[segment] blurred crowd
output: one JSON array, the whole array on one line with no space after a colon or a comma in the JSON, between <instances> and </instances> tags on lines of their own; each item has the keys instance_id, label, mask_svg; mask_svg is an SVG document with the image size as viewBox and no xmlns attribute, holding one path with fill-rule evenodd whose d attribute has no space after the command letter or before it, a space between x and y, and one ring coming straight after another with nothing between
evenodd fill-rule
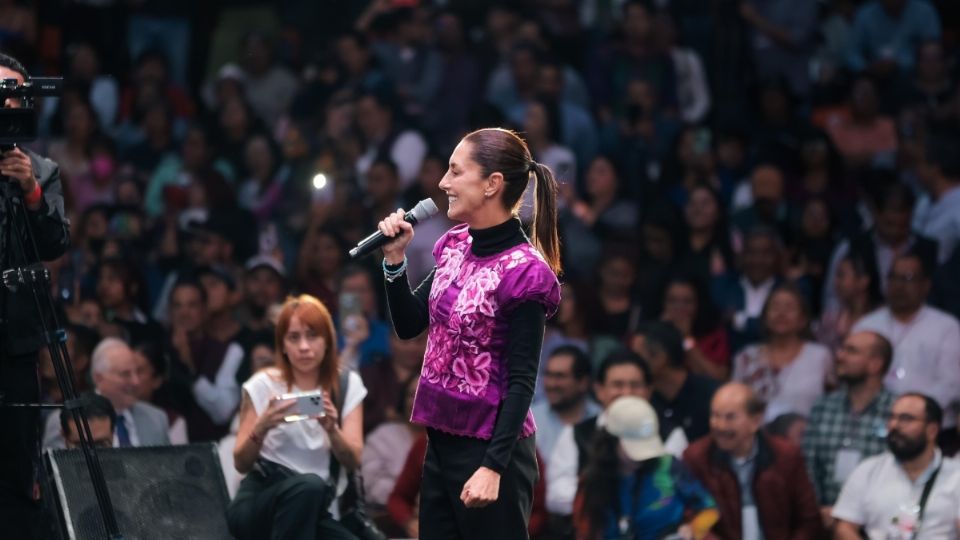
<instances>
[{"instance_id":1,"label":"blurred crowd","mask_svg":"<svg viewBox=\"0 0 960 540\"><path fill-rule=\"evenodd\" d=\"M131 426L115 423L114 445L220 441L229 486L236 488L232 441L244 381L276 360L276 308L290 294L311 294L331 310L337 330L340 365L359 371L367 391L363 409L365 496L397 534L416 536L416 492L424 435L406 422L426 339L401 341L388 325L378 260L351 261L345 252L390 212L432 197L442 213L419 227L407 257L413 286L434 266L432 245L448 227L445 196L438 186L453 146L470 129L499 125L517 130L560 180L563 304L547 328L534 407L545 486L530 529L551 538L573 533L578 478L601 483L587 460L577 466L577 426L626 393L652 404L665 450L679 459L703 437L713 437L728 452L714 407L740 404L775 440L761 449L792 454L811 471L788 483L810 484L817 527L832 526L831 508L858 462L885 451L886 419L896 395L922 391L942 410L937 442L946 456L957 450L960 397L960 87L958 4L945 0L531 0L504 2L465 0L373 0L368 2L120 0L0 1L0 48L22 60L33 75L64 75L63 94L38 104L41 138L27 146L59 163L73 240L68 254L51 264L52 290L68 323L68 346L80 387L105 395ZM705 451L686 455L702 486L718 489ZM49 356L41 354L43 390L50 401L61 397ZM48 419L45 445L70 444L69 425ZM837 416L857 422L865 409L877 423L859 433L830 423ZM721 524L731 520L720 493L703 493L695 510L720 506ZM762 495L755 494L766 539L779 536ZM613 385L608 375L627 364L637 367L633 383ZM529 220L533 195L519 211ZM646 519L669 519L651 510Z\"/></svg>"}]
</instances>

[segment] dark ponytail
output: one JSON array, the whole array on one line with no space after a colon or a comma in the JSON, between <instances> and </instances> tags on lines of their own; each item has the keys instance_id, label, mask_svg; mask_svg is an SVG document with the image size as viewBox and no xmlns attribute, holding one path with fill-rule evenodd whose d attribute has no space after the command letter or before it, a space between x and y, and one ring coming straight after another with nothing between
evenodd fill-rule
<instances>
[{"instance_id":1,"label":"dark ponytail","mask_svg":"<svg viewBox=\"0 0 960 540\"><path fill-rule=\"evenodd\" d=\"M541 253L550 267L555 273L559 274L561 267L557 218L557 199L558 185L550 168L540 163L533 162L533 172L535 176L535 200L533 234L532 240L533 244Z\"/></svg>"},{"instance_id":2,"label":"dark ponytail","mask_svg":"<svg viewBox=\"0 0 960 540\"><path fill-rule=\"evenodd\" d=\"M535 162L525 141L515 132L500 128L485 128L470 133L463 138L472 145L471 157L480 167L484 177L500 171L504 178L503 204L510 211L516 213L531 177L532 172L536 182L533 232L531 241L542 255L551 269L556 273L561 271L559 241L557 229L557 183L549 167Z\"/></svg>"}]
</instances>

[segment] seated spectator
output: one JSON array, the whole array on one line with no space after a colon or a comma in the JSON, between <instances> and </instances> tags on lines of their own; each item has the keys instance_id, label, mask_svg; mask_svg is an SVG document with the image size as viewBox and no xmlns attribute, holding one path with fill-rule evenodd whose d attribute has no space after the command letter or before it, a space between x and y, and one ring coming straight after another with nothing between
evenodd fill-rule
<instances>
[{"instance_id":1,"label":"seated spectator","mask_svg":"<svg viewBox=\"0 0 960 540\"><path fill-rule=\"evenodd\" d=\"M780 237L774 230L767 228L757 228L748 232L743 242L743 251L741 257L742 270L739 274L732 272L714 279L712 283L712 292L715 303L730 326L730 350L735 352L760 338L761 314L771 292L781 281L780 270L783 249Z\"/></svg>"},{"instance_id":2,"label":"seated spectator","mask_svg":"<svg viewBox=\"0 0 960 540\"><path fill-rule=\"evenodd\" d=\"M789 225L795 218L795 212L786 196L786 182L782 168L772 163L763 163L754 168L749 178L750 196L750 204L732 214L730 223L736 244L736 238L742 238L750 231L759 227L767 227L778 232L781 238L785 238L789 230Z\"/></svg>"},{"instance_id":3,"label":"seated spectator","mask_svg":"<svg viewBox=\"0 0 960 540\"><path fill-rule=\"evenodd\" d=\"M590 335L587 329L587 319L578 302L579 289L569 282L561 284L561 299L556 315L548 320L541 349L541 354L536 387L533 400L535 404L544 398L544 379L547 362L551 352L562 346L573 346L588 353Z\"/></svg>"},{"instance_id":4,"label":"seated spectator","mask_svg":"<svg viewBox=\"0 0 960 540\"><path fill-rule=\"evenodd\" d=\"M934 268L937 260L937 247L936 242L911 230L916 198L911 188L900 182L879 186L866 202L871 209L871 216L874 225L869 230L854 235L850 240L840 243L834 252L827 275L827 282L824 286L824 306L829 307L836 303L836 289L833 281L838 263L847 253L853 253L863 258L865 268L870 268L870 276L879 276L880 291L886 295L887 281L892 264L896 257L910 251L916 252L930 269ZM874 180L878 182L890 182L882 177Z\"/></svg>"},{"instance_id":5,"label":"seated spectator","mask_svg":"<svg viewBox=\"0 0 960 540\"><path fill-rule=\"evenodd\" d=\"M805 416L795 413L785 413L777 417L764 426L764 430L768 435L781 438L789 441L799 448L802 443L804 434L808 427L808 421Z\"/></svg>"},{"instance_id":6,"label":"seated spectator","mask_svg":"<svg viewBox=\"0 0 960 540\"><path fill-rule=\"evenodd\" d=\"M416 439L424 432L423 427L409 421L419 376L409 378L402 394L402 400L393 406L397 420L383 423L367 435L364 445L361 464L366 500L378 511L386 507L388 497L394 488L407 456Z\"/></svg>"},{"instance_id":7,"label":"seated spectator","mask_svg":"<svg viewBox=\"0 0 960 540\"><path fill-rule=\"evenodd\" d=\"M712 496L681 462L666 452L658 434L657 415L649 403L639 397L625 396L613 402L605 413L603 422L594 440L590 461L585 470L575 505L574 518L578 538L629 538L641 540L656 539L675 533L682 538L704 539L718 519L717 505Z\"/></svg>"},{"instance_id":8,"label":"seated spectator","mask_svg":"<svg viewBox=\"0 0 960 540\"><path fill-rule=\"evenodd\" d=\"M384 156L390 159L397 165L401 190L405 189L415 182L423 160L427 153L427 143L419 132L399 126L394 118L394 112L387 98L377 93L366 93L358 98L356 104L356 120L366 145L356 162L356 173L361 176L366 174L374 160Z\"/></svg>"},{"instance_id":9,"label":"seated spectator","mask_svg":"<svg viewBox=\"0 0 960 540\"><path fill-rule=\"evenodd\" d=\"M938 248L937 264L942 264L950 258L960 240L960 154L957 150L960 146L960 134L935 132L927 135L924 164L919 179L929 195L920 201L914 218L917 230L921 234L937 242Z\"/></svg>"},{"instance_id":10,"label":"seated spectator","mask_svg":"<svg viewBox=\"0 0 960 540\"><path fill-rule=\"evenodd\" d=\"M690 278L674 277L667 285L664 291L663 309L660 319L674 325L682 334L687 367L693 373L710 377L720 381L726 380L730 370L730 352L727 332L720 323L720 317L704 287L698 282Z\"/></svg>"},{"instance_id":11,"label":"seated spectator","mask_svg":"<svg viewBox=\"0 0 960 540\"><path fill-rule=\"evenodd\" d=\"M243 74L243 85L254 109L259 117L271 129L287 111L299 89L299 79L287 68L279 63L274 52L275 48L271 38L259 32L248 32L242 39L239 58Z\"/></svg>"},{"instance_id":12,"label":"seated spectator","mask_svg":"<svg viewBox=\"0 0 960 540\"><path fill-rule=\"evenodd\" d=\"M657 412L660 437L680 453L690 441L695 441L709 432L710 400L719 384L714 379L690 373L686 366L682 335L673 325L661 322L650 322L630 339L630 349L646 360L651 374L650 384L653 390L650 403ZM683 435L682 440L673 442L678 435ZM675 434L678 427L681 431Z\"/></svg>"},{"instance_id":13,"label":"seated spectator","mask_svg":"<svg viewBox=\"0 0 960 540\"><path fill-rule=\"evenodd\" d=\"M803 464L803 455L798 447L785 440L765 434L761 429L764 403L750 387L740 383L729 383L718 389L714 396L711 409L711 435L692 444L684 454L684 460L698 480L703 483L719 504L720 518L712 532L722 540L765 538L820 539L823 533L814 491Z\"/></svg>"},{"instance_id":14,"label":"seated spectator","mask_svg":"<svg viewBox=\"0 0 960 540\"><path fill-rule=\"evenodd\" d=\"M766 407L763 418L768 422L783 413L792 412L808 415L816 399L822 395L832 371L832 354L827 348L811 340L809 310L804 297L798 288L783 284L771 293L762 312L764 338L759 343L748 346L735 357L732 380L741 382L752 388Z\"/></svg>"},{"instance_id":15,"label":"seated spectator","mask_svg":"<svg viewBox=\"0 0 960 540\"><path fill-rule=\"evenodd\" d=\"M578 480L590 459L591 444L603 413L599 413L571 426L564 428L557 440L550 465L547 469L547 479L546 506L550 516L547 527L547 534L554 538L570 538L574 534L572 519L573 507L578 485ZM598 368L594 391L601 405L606 408L620 397L627 395L648 399L651 393L649 368L640 356L628 350L618 350L607 355Z\"/></svg>"},{"instance_id":16,"label":"seated spectator","mask_svg":"<svg viewBox=\"0 0 960 540\"><path fill-rule=\"evenodd\" d=\"M363 444L362 431L362 401L366 394L362 381L354 372L346 380L348 388L340 388L333 321L327 308L314 298L305 295L287 300L280 313L276 330L276 342L282 347L275 367L260 371L244 384L239 427L234 455L237 470L246 475L227 511L227 520L231 533L240 539L293 538L302 531L309 531L307 537L354 538L337 520L339 513L336 502L344 487L343 472L359 468ZM275 397L295 390L299 391L322 390L325 416L295 422L284 421L296 401L278 401ZM330 459L336 459L341 465L341 478L330 479ZM334 405L340 391L345 392L341 414Z\"/></svg>"},{"instance_id":17,"label":"seated spectator","mask_svg":"<svg viewBox=\"0 0 960 540\"><path fill-rule=\"evenodd\" d=\"M832 350L837 350L851 329L863 316L877 308L883 302L878 275L872 273L877 269L867 263L862 253L848 253L838 263L833 281L837 303L825 307L814 331L817 341Z\"/></svg>"},{"instance_id":18,"label":"seated spectator","mask_svg":"<svg viewBox=\"0 0 960 540\"><path fill-rule=\"evenodd\" d=\"M138 381L137 390L137 398L144 402L154 404L164 410L168 419L168 434L171 444L188 444L187 424L183 416L170 407L162 404L163 398L162 394L157 401L154 397L167 380L170 371L169 358L165 351L158 344L147 342L133 346L134 359Z\"/></svg>"},{"instance_id":19,"label":"seated spectator","mask_svg":"<svg viewBox=\"0 0 960 540\"><path fill-rule=\"evenodd\" d=\"M79 399L88 401L82 409L89 427L91 436L90 442L95 448L112 448L114 444L114 432L117 416L113 407L108 398L92 393L80 394ZM79 448L81 444L80 429L71 414L61 414L60 419L61 435L67 448Z\"/></svg>"},{"instance_id":20,"label":"seated spectator","mask_svg":"<svg viewBox=\"0 0 960 540\"><path fill-rule=\"evenodd\" d=\"M857 11L854 22L853 33L847 54L847 66L855 72L865 71L878 76L889 77L901 72L908 72L913 68L916 56L915 47L921 42L939 40L941 33L941 24L936 10L930 3L920 0L872 0L861 5Z\"/></svg>"},{"instance_id":21,"label":"seated spectator","mask_svg":"<svg viewBox=\"0 0 960 540\"><path fill-rule=\"evenodd\" d=\"M839 540L855 540L861 538L861 529L869 539L910 538L917 540L957 539L957 522L960 512L960 466L956 461L944 457L936 444L943 413L936 400L923 394L908 393L900 396L893 404L887 426L887 452L867 459L857 466L846 481L831 514L837 521L835 538Z\"/></svg>"},{"instance_id":22,"label":"seated spectator","mask_svg":"<svg viewBox=\"0 0 960 540\"><path fill-rule=\"evenodd\" d=\"M197 280L181 279L173 288L170 298L170 322L169 339L175 353L170 379L170 390L177 393L176 406L183 412L187 425L190 441L199 442L218 440L226 434L231 420L239 404L240 398L237 377L244 355L243 347L234 342L220 342L206 333L206 291Z\"/></svg>"},{"instance_id":23,"label":"seated spectator","mask_svg":"<svg viewBox=\"0 0 960 540\"><path fill-rule=\"evenodd\" d=\"M917 254L909 253L895 259L888 277L887 294L887 305L872 312L864 317L854 326L853 331L873 331L885 337L893 346L893 362L884 380L886 387L895 394L910 392L923 392L935 399L945 412L942 427L937 431L942 438L941 443L953 446L957 438L957 414L960 401L960 372L957 368L957 360L960 356L960 325L955 317L925 304L931 285L929 268Z\"/></svg>"},{"instance_id":24,"label":"seated spectator","mask_svg":"<svg viewBox=\"0 0 960 540\"><path fill-rule=\"evenodd\" d=\"M240 307L244 317L242 321L246 330L254 332L273 329L274 325L269 312L272 307L282 302L287 288L287 275L284 265L274 257L266 255L257 255L246 261L243 282L244 299Z\"/></svg>"},{"instance_id":25,"label":"seated spectator","mask_svg":"<svg viewBox=\"0 0 960 540\"><path fill-rule=\"evenodd\" d=\"M297 258L296 273L294 279L294 288L316 297L327 305L335 305L337 301L338 278L345 262L348 247L337 229L330 226L316 225L307 229Z\"/></svg>"},{"instance_id":26,"label":"seated spectator","mask_svg":"<svg viewBox=\"0 0 960 540\"><path fill-rule=\"evenodd\" d=\"M589 397L591 382L591 365L589 357L585 352L574 346L562 346L550 352L544 374L544 394L546 399L534 405L531 409L537 428L536 446L538 451L545 461L547 470L549 470L557 440L564 428L596 415L600 412L600 406Z\"/></svg>"},{"instance_id":27,"label":"seated spectator","mask_svg":"<svg viewBox=\"0 0 960 540\"><path fill-rule=\"evenodd\" d=\"M594 295L585 299L587 318L591 333L595 336L606 336L620 341L639 320L640 309L633 299L633 288L637 281L636 263L627 251L611 251L601 259L597 273L597 283Z\"/></svg>"},{"instance_id":28,"label":"seated spectator","mask_svg":"<svg viewBox=\"0 0 960 540\"><path fill-rule=\"evenodd\" d=\"M729 237L730 233L727 217L720 194L716 189L706 185L700 185L690 189L684 211L684 218L688 233L685 254L681 264L691 274L707 279L723 275L732 270L734 266L734 256Z\"/></svg>"},{"instance_id":29,"label":"seated spectator","mask_svg":"<svg viewBox=\"0 0 960 540\"><path fill-rule=\"evenodd\" d=\"M570 211L585 227L589 229L602 240L622 241L631 238L635 233L638 223L638 208L635 202L622 197L623 187L621 177L610 157L601 155L593 159L585 173L585 189L588 201L576 200L570 201ZM576 186L570 184L571 189Z\"/></svg>"},{"instance_id":30,"label":"seated spectator","mask_svg":"<svg viewBox=\"0 0 960 540\"><path fill-rule=\"evenodd\" d=\"M163 340L163 327L154 320L150 319L141 308L144 304L145 293L143 280L131 262L117 257L108 257L101 261L97 272L96 295L103 310L105 322L118 327L131 341L140 342L145 340L158 341Z\"/></svg>"},{"instance_id":31,"label":"seated spectator","mask_svg":"<svg viewBox=\"0 0 960 540\"><path fill-rule=\"evenodd\" d=\"M114 439L114 447L169 445L168 417L161 409L139 400L137 394L139 383L133 351L123 340L110 337L101 341L92 353L91 370L95 391L109 400L117 414ZM60 448L64 446L60 425L60 412L49 415L47 419L43 441L44 448Z\"/></svg>"},{"instance_id":32,"label":"seated spectator","mask_svg":"<svg viewBox=\"0 0 960 540\"><path fill-rule=\"evenodd\" d=\"M832 140L851 168L864 168L872 166L893 166L898 143L896 127L894 120L880 112L880 101L876 85L868 78L863 77L855 81L850 91L849 104L849 116L839 115L827 121L826 130Z\"/></svg>"},{"instance_id":33,"label":"seated spectator","mask_svg":"<svg viewBox=\"0 0 960 540\"><path fill-rule=\"evenodd\" d=\"M337 328L343 340L338 345L341 349L341 362L353 369L362 368L371 364L377 356L387 355L390 351L389 335L391 330L387 322L381 318L375 286L369 271L359 266L349 266L340 275L338 290L340 291L337 312Z\"/></svg>"},{"instance_id":34,"label":"seated spectator","mask_svg":"<svg viewBox=\"0 0 960 540\"><path fill-rule=\"evenodd\" d=\"M893 351L889 341L877 333L865 331L849 334L836 352L836 372L841 388L817 400L811 412L802 445L809 474L814 486L825 526L832 530L834 523L830 512L842 485L856 466L864 459L880 453L885 449L884 424L895 396L882 385L892 359Z\"/></svg>"},{"instance_id":35,"label":"seated spectator","mask_svg":"<svg viewBox=\"0 0 960 540\"><path fill-rule=\"evenodd\" d=\"M401 415L396 406L403 399L406 382L420 373L427 342L427 331L410 340L401 339L390 329L390 355L379 359L360 369L359 372L368 391L364 404L364 435L368 434L379 425L386 422L404 422L410 418Z\"/></svg>"},{"instance_id":36,"label":"seated spectator","mask_svg":"<svg viewBox=\"0 0 960 540\"><path fill-rule=\"evenodd\" d=\"M598 144L597 126L587 107L565 95L570 73L569 68L556 59L547 58L539 64L537 75L537 99L549 105L557 107L558 124L554 126L558 132L557 142L574 152L579 171L596 155ZM508 112L508 116L513 123L519 125L526 116L528 103L522 103Z\"/></svg>"}]
</instances>

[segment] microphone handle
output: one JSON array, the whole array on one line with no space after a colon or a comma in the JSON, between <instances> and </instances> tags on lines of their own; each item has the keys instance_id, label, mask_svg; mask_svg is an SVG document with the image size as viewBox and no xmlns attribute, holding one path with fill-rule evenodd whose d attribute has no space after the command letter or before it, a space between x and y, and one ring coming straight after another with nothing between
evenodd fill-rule
<instances>
[{"instance_id":1,"label":"microphone handle","mask_svg":"<svg viewBox=\"0 0 960 540\"><path fill-rule=\"evenodd\" d=\"M356 259L365 256L376 249L389 242L392 238L385 237L382 232L378 230L360 241L357 246L350 250L349 254L352 259ZM405 213L403 220L415 226L418 222L412 211ZM401 230L400 235L404 234Z\"/></svg>"}]
</instances>

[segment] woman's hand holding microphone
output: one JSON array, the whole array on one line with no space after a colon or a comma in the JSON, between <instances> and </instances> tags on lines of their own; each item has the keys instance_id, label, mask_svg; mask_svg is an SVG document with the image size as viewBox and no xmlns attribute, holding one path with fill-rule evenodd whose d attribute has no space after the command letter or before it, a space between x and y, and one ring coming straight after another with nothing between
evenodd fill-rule
<instances>
[{"instance_id":1,"label":"woman's hand holding microphone","mask_svg":"<svg viewBox=\"0 0 960 540\"><path fill-rule=\"evenodd\" d=\"M378 228L381 233L388 237L393 238L391 241L383 246L384 259L388 265L399 265L403 263L405 255L405 249L410 243L414 236L414 227L404 219L406 212L402 209L398 209L397 211L389 215L378 223Z\"/></svg>"}]
</instances>

